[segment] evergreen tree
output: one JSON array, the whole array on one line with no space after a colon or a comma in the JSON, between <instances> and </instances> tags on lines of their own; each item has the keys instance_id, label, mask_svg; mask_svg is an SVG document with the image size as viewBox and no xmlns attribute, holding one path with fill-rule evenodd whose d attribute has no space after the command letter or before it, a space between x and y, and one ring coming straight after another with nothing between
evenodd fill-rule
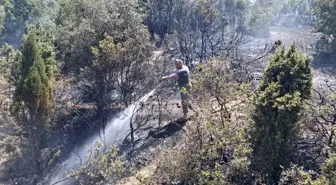
<instances>
[{"instance_id":1,"label":"evergreen tree","mask_svg":"<svg viewBox=\"0 0 336 185\"><path fill-rule=\"evenodd\" d=\"M261 174L263 179L268 184L272 184L277 183L283 167L288 168L291 162L295 162L295 157L296 149L295 145L299 135L299 114L302 109L304 100L310 97L312 82L312 75L310 65L310 59L297 52L294 43L287 52L281 46L272 58L270 63L264 73L263 79L255 97L255 110L253 116L254 124L254 131L252 134L252 140L254 151L255 167Z\"/></svg>"},{"instance_id":2,"label":"evergreen tree","mask_svg":"<svg viewBox=\"0 0 336 185\"><path fill-rule=\"evenodd\" d=\"M41 39L40 30L31 29L24 39L22 53L22 57L20 69L19 79L13 99L12 113L15 117L17 121L28 135L28 139L30 151L30 157L35 174L39 174L39 163L38 165L40 149L42 145L42 135L48 121L50 115L53 109L54 102L53 93L53 74L55 62L55 54L52 47L47 47L45 46L51 43L42 43L43 39Z\"/></svg>"}]
</instances>

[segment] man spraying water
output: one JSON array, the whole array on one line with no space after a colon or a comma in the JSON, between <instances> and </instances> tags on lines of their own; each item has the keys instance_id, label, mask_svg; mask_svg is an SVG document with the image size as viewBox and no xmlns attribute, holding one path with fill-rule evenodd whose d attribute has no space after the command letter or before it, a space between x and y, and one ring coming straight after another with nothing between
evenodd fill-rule
<instances>
[{"instance_id":1,"label":"man spraying water","mask_svg":"<svg viewBox=\"0 0 336 185\"><path fill-rule=\"evenodd\" d=\"M177 70L177 72L169 76L165 76L161 78L164 79L170 79L177 80L180 89L180 93L182 102L183 114L184 114L183 119L188 119L188 109L189 107L192 111L193 110L190 100L190 90L192 86L191 87L190 79L190 75L189 68L185 65L184 65L182 60L180 59L176 59L175 62L175 66Z\"/></svg>"}]
</instances>

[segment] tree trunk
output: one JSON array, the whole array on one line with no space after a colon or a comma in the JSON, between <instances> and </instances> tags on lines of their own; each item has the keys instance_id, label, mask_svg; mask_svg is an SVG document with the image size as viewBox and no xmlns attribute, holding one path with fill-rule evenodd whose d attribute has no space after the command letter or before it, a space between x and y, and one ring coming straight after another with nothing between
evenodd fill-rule
<instances>
[{"instance_id":1,"label":"tree trunk","mask_svg":"<svg viewBox=\"0 0 336 185\"><path fill-rule=\"evenodd\" d=\"M30 130L29 139L29 143L31 147L30 146L31 152L31 161L33 169L32 168L34 175L38 175L40 173L39 166L40 151L39 148L40 148L39 145L39 128L37 121L31 121L31 124L29 124L29 132Z\"/></svg>"},{"instance_id":2,"label":"tree trunk","mask_svg":"<svg viewBox=\"0 0 336 185\"><path fill-rule=\"evenodd\" d=\"M202 31L201 42L201 50L200 63L202 63L205 56L205 32L206 32L204 27Z\"/></svg>"}]
</instances>

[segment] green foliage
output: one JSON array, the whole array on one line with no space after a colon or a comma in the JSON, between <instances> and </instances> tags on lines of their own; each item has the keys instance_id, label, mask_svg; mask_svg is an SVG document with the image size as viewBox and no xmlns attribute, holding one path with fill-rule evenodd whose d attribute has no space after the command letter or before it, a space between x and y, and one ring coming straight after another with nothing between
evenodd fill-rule
<instances>
[{"instance_id":1,"label":"green foliage","mask_svg":"<svg viewBox=\"0 0 336 185\"><path fill-rule=\"evenodd\" d=\"M126 42L141 42L141 37L145 38L143 44L146 45L147 39L146 27L142 23L142 16L136 8L136 3L132 0L127 0L122 2L114 0L107 2L103 0L94 1L84 0L85 1L77 0L73 1L67 0L62 0L59 5L60 9L57 20L58 28L58 36L57 45L59 46L65 61L65 68L67 72L80 71L80 69L92 65L95 58L94 54L91 51L91 46L98 46L99 42L104 39L105 35L110 35L114 40L115 44Z\"/></svg>"},{"instance_id":2,"label":"green foliage","mask_svg":"<svg viewBox=\"0 0 336 185\"><path fill-rule=\"evenodd\" d=\"M315 3L314 9L316 17L317 17L317 22L316 24L317 30L323 32L324 34L331 35L335 35L336 33L336 25L332 23L335 22L336 18L336 13L335 15L336 7L336 1L334 0L317 0Z\"/></svg>"},{"instance_id":3,"label":"green foliage","mask_svg":"<svg viewBox=\"0 0 336 185\"><path fill-rule=\"evenodd\" d=\"M92 52L96 58L93 62L92 67L89 67L87 73L94 72L93 76L96 76L96 88L101 96L99 98L106 96L114 89L121 95L121 98L125 105L129 105L137 98L132 95L135 91L139 83L142 83L142 79L145 79L146 73L146 69L141 67L146 64L146 60L149 55L149 38L146 32L140 29L137 34L135 31L131 33L135 34L136 39L131 38L131 35L127 36L124 41L115 44L115 39L108 35L106 35L105 39L99 42L99 47L92 47ZM108 88L100 92L100 88ZM101 78L101 76L109 77L107 78ZM105 101L108 101L108 97Z\"/></svg>"},{"instance_id":4,"label":"green foliage","mask_svg":"<svg viewBox=\"0 0 336 185\"><path fill-rule=\"evenodd\" d=\"M54 27L55 25L55 20L57 15L58 9L58 1L50 0L28 0L28 6L30 11L29 13L30 23L33 23L34 25L38 25L42 26L46 28Z\"/></svg>"},{"instance_id":5,"label":"green foliage","mask_svg":"<svg viewBox=\"0 0 336 185\"><path fill-rule=\"evenodd\" d=\"M147 0L138 0L137 7L137 8L139 12L140 13L144 15L146 15L148 13L150 6L149 2L151 1Z\"/></svg>"},{"instance_id":6,"label":"green foliage","mask_svg":"<svg viewBox=\"0 0 336 185\"><path fill-rule=\"evenodd\" d=\"M314 180L312 180L311 175L310 173L304 171L303 168L296 165L291 165L290 168L289 168L282 172L281 177L279 183L279 185L326 185L331 184L323 177L325 176L320 176L318 179Z\"/></svg>"},{"instance_id":7,"label":"green foliage","mask_svg":"<svg viewBox=\"0 0 336 185\"><path fill-rule=\"evenodd\" d=\"M4 28L5 22L5 17L6 13L5 15L5 9L4 5L0 5L0 32L1 34Z\"/></svg>"},{"instance_id":8,"label":"green foliage","mask_svg":"<svg viewBox=\"0 0 336 185\"><path fill-rule=\"evenodd\" d=\"M336 7L336 1L334 0L317 0L314 5L314 12L316 16L317 20L315 26L317 31L321 32L325 34L325 36L322 36L320 40L317 43L317 44L316 48L318 53L323 55L326 59L333 58L333 56L329 54L331 53L335 54L336 52L336 41L335 37L336 31L336 27L334 23L336 20L336 15L335 11Z\"/></svg>"},{"instance_id":9,"label":"green foliage","mask_svg":"<svg viewBox=\"0 0 336 185\"><path fill-rule=\"evenodd\" d=\"M27 20L29 17L29 5L27 1L28 0L10 0L5 2L6 7L4 8L8 8L8 12L5 12L9 14L9 19L10 17L12 21L17 21L21 22Z\"/></svg>"},{"instance_id":10,"label":"green foliage","mask_svg":"<svg viewBox=\"0 0 336 185\"><path fill-rule=\"evenodd\" d=\"M259 36L269 36L269 27L271 26L272 18L273 15L275 10L274 9L274 0L271 1L267 0L258 0L251 6L249 15L248 28L248 32L251 34Z\"/></svg>"},{"instance_id":11,"label":"green foliage","mask_svg":"<svg viewBox=\"0 0 336 185\"><path fill-rule=\"evenodd\" d=\"M336 183L336 174L335 176L336 168L336 161L335 154L333 154L322 166L322 171L323 171L318 178L313 180L311 177L310 173L304 171L302 167L298 167L297 165L291 165L291 167L286 170L282 172L282 174L281 178L279 182L280 185L335 185Z\"/></svg>"},{"instance_id":12,"label":"green foliage","mask_svg":"<svg viewBox=\"0 0 336 185\"><path fill-rule=\"evenodd\" d=\"M323 177L328 180L330 185L335 185L336 183L336 154L332 154L330 158L328 159L327 160L323 167L322 166L323 173Z\"/></svg>"},{"instance_id":13,"label":"green foliage","mask_svg":"<svg viewBox=\"0 0 336 185\"><path fill-rule=\"evenodd\" d=\"M19 79L20 63L22 56L20 51L18 50L16 50L11 46L7 44L4 44L1 49L1 52L6 56L1 60L0 61L0 71L4 78L8 80L6 81L12 85L16 85L18 83Z\"/></svg>"},{"instance_id":14,"label":"green foliage","mask_svg":"<svg viewBox=\"0 0 336 185\"><path fill-rule=\"evenodd\" d=\"M36 119L37 113L39 115L36 121L45 121L49 116L53 106L53 91L52 87L55 68L55 53L52 46L41 33L44 31L38 30L30 30L28 34L25 36L23 45L22 56L23 56L21 66L20 81L16 88L14 105L17 105L15 113L20 113L16 111L18 111L24 107L28 108L31 119Z\"/></svg>"},{"instance_id":15,"label":"green foliage","mask_svg":"<svg viewBox=\"0 0 336 185\"><path fill-rule=\"evenodd\" d=\"M236 82L232 76L230 70L225 67L225 61L213 61L199 66L202 70L194 75L192 79L193 91L198 97L195 101L200 105L206 118L207 125L207 129L211 134L211 136L214 140L210 142L209 147L205 153L209 156L209 161L220 158L226 152L232 152L232 159L229 163L230 172L227 177L221 177L233 183L241 184L245 183L250 163L250 159L247 157L251 152L250 144L247 139L246 131L250 129L250 121L247 112L250 112L248 97L250 93L250 86L247 84L241 84ZM217 167L212 175L215 175L219 172ZM220 147L221 152L217 151ZM218 180L219 184L222 182Z\"/></svg>"},{"instance_id":16,"label":"green foliage","mask_svg":"<svg viewBox=\"0 0 336 185\"><path fill-rule=\"evenodd\" d=\"M40 158L40 151L43 140L42 134L47 126L54 106L53 87L53 72L55 69L55 54L53 48L45 37L43 37L43 30L35 29L31 29L24 38L22 53L22 60L18 61L20 62L18 77L18 82L16 85L16 89L13 98L13 104L11 108L11 112L14 118L15 117L17 122L28 135L28 144L29 152L27 161L31 162L33 171L37 175L40 171L40 166L39 162Z\"/></svg>"},{"instance_id":17,"label":"green foliage","mask_svg":"<svg viewBox=\"0 0 336 185\"><path fill-rule=\"evenodd\" d=\"M299 167L295 165L291 165L290 168L289 168L282 172L281 177L279 183L279 185L295 185L293 184L300 185L305 185L309 182L311 181L310 176L308 173L304 172L302 167Z\"/></svg>"},{"instance_id":18,"label":"green foliage","mask_svg":"<svg viewBox=\"0 0 336 185\"><path fill-rule=\"evenodd\" d=\"M282 48L278 49L275 54L271 59L269 66L265 70L263 78L255 97L255 110L253 114L253 119L255 124L253 133L252 131L255 165L256 169L262 174L264 180L269 183L274 183L278 181L281 171L281 166L285 168L289 167L290 163L295 161L295 157L296 149L295 144L298 138L300 132L299 118L299 114L302 109L304 100L309 98L311 93L312 79L312 75L310 67L310 59L297 52L294 43L287 52Z\"/></svg>"},{"instance_id":19,"label":"green foliage","mask_svg":"<svg viewBox=\"0 0 336 185\"><path fill-rule=\"evenodd\" d=\"M216 1L214 0L200 0L196 1L196 13L198 14L198 18L200 18L200 24L205 26L206 27L214 21L219 14L219 12L217 8L216 7Z\"/></svg>"},{"instance_id":20,"label":"green foliage","mask_svg":"<svg viewBox=\"0 0 336 185\"><path fill-rule=\"evenodd\" d=\"M26 23L37 25L50 28L54 26L54 21L57 8L57 4L56 1L34 0L3 0L0 5L0 36L2 42L6 42L13 45L17 47L21 44L21 38L26 27Z\"/></svg>"},{"instance_id":21,"label":"green foliage","mask_svg":"<svg viewBox=\"0 0 336 185\"><path fill-rule=\"evenodd\" d=\"M305 16L309 15L310 5L311 0L286 0L284 4L282 10L281 8L282 13L288 13L297 14L301 16Z\"/></svg>"},{"instance_id":22,"label":"green foliage","mask_svg":"<svg viewBox=\"0 0 336 185\"><path fill-rule=\"evenodd\" d=\"M142 15L137 12L136 5L133 0L129 0L121 2L116 0L111 1L107 4L104 0L94 1L71 1L63 0L60 5L61 7L59 17L59 39L57 42L61 48L65 63L64 67L69 70L66 72L78 72L76 76L79 83L86 84L84 92L88 99L96 103L98 117L103 116L107 116L105 111L113 100L118 99L122 101L126 106L130 104L137 98L134 93L135 91L139 96L143 91L137 91L140 83L144 85L148 76L147 71L148 58L150 55L151 45L148 32L146 28L142 23ZM113 90L114 96L111 96Z\"/></svg>"},{"instance_id":23,"label":"green foliage","mask_svg":"<svg viewBox=\"0 0 336 185\"><path fill-rule=\"evenodd\" d=\"M311 0L286 0L280 10L279 15L276 19L284 25L292 26L305 25L312 25L313 12L312 7L313 9L313 4Z\"/></svg>"},{"instance_id":24,"label":"green foliage","mask_svg":"<svg viewBox=\"0 0 336 185\"><path fill-rule=\"evenodd\" d=\"M316 47L319 54L323 54L336 53L336 41L335 37L336 33L336 26L334 23L336 20L336 1L334 0L317 0L314 5L314 12L316 16L317 20L315 26L317 31L321 32L325 34L318 42ZM326 59L330 58L334 58L330 55L326 55Z\"/></svg>"}]
</instances>

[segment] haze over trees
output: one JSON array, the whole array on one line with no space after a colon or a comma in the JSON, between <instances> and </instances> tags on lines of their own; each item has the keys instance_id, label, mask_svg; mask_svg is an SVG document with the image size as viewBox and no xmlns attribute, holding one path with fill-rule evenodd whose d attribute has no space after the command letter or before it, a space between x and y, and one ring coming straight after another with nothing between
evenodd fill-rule
<instances>
[{"instance_id":1,"label":"haze over trees","mask_svg":"<svg viewBox=\"0 0 336 185\"><path fill-rule=\"evenodd\" d=\"M15 0L2 0L0 4L0 42L1 46L0 79L0 179L12 184L51 184L50 180L63 162L90 136L99 134L103 143L96 142L97 150L92 149L87 161L80 168L57 180L56 184L73 177L79 184L205 184L231 185L252 184L310 185L335 184L336 149L335 144L336 107L335 94L334 56L336 52L336 0L328 0L202 0ZM191 70L192 100L199 114L185 123L177 123L176 118L181 111L174 82L160 81L161 77L167 75L174 69L173 58L181 58ZM111 137L106 129L112 117L123 117L122 112L159 86L156 92L131 113L131 118L126 122L129 129L124 136L112 136L124 141L119 146L109 147L104 141L105 136ZM278 40L273 40L267 45L252 45L260 40L279 39L273 34L285 32L289 38L301 36L291 34L299 29L319 35L318 41L311 46L303 46L293 40L289 46ZM302 47L312 48L309 52L300 51ZM322 74L325 70L324 66L332 72Z\"/></svg>"}]
</instances>

